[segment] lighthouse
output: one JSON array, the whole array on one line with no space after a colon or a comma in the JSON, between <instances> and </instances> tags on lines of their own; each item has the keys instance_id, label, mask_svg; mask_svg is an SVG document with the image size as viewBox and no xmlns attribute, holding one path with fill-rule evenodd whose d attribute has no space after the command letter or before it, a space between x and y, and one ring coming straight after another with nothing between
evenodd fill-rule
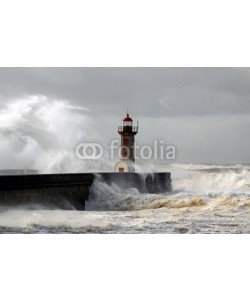
<instances>
[{"instance_id":1,"label":"lighthouse","mask_svg":"<svg viewBox=\"0 0 250 300\"><path fill-rule=\"evenodd\" d=\"M128 112L126 116L122 121L122 125L118 127L118 132L121 137L120 157L120 161L115 165L115 172L135 172L135 155L134 157L135 136L138 132L138 123L137 126L133 126L133 119L129 116Z\"/></svg>"}]
</instances>

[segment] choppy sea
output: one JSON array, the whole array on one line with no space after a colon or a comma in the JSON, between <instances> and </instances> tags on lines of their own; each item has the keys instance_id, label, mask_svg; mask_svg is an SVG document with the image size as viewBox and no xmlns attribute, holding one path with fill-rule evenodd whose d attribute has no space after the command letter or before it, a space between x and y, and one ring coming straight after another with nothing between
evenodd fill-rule
<instances>
[{"instance_id":1,"label":"choppy sea","mask_svg":"<svg viewBox=\"0 0 250 300\"><path fill-rule=\"evenodd\" d=\"M86 204L86 211L79 211L53 210L39 207L31 210L24 206L17 209L0 208L0 233L117 233L167 233L172 234L233 233L250 233L250 165L239 164L234 165L182 164L173 164L165 166L159 166L157 171L172 172L172 191L164 194L141 194L137 189L129 189L123 190L114 184L110 186L96 179L91 189L90 196Z\"/></svg>"}]
</instances>

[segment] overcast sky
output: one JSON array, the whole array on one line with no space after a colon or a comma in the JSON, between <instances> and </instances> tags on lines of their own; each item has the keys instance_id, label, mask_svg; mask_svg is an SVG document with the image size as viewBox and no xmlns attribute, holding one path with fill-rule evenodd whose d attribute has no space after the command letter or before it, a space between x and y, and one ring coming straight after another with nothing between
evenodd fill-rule
<instances>
[{"instance_id":1,"label":"overcast sky","mask_svg":"<svg viewBox=\"0 0 250 300\"><path fill-rule=\"evenodd\" d=\"M43 95L51 99L59 99L66 100L73 105L84 107L89 110L81 110L82 114L87 115L93 124L96 135L106 139L118 138L117 127L127 108L134 119L140 122L139 132L137 138L139 144L151 144L155 138L164 140L167 145L175 145L177 150L177 162L199 162L220 163L249 162L250 144L249 132L250 128L250 68L244 68L0 68L0 110L5 110L6 104L16 99L24 99L33 95Z\"/></svg>"}]
</instances>

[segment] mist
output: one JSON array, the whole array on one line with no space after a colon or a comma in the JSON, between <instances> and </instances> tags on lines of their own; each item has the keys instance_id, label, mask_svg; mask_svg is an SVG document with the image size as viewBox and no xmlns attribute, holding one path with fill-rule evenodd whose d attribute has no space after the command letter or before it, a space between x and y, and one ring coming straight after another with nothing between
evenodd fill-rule
<instances>
[{"instance_id":1,"label":"mist","mask_svg":"<svg viewBox=\"0 0 250 300\"><path fill-rule=\"evenodd\" d=\"M94 140L98 139L94 121L88 115L88 109L84 107L75 106L64 100L47 98L46 96L40 95L14 99L7 103L0 111L1 124L0 129L1 144L0 149L1 158L0 163L0 169L34 169L42 173L88 172L103 168L103 162L99 159L98 164L94 164L90 161L78 159L75 152L76 145L89 140L90 135Z\"/></svg>"}]
</instances>

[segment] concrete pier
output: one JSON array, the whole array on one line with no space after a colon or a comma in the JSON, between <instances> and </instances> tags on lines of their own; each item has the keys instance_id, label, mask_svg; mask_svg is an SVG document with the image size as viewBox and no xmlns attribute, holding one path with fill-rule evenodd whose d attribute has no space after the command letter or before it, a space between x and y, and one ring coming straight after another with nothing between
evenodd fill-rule
<instances>
[{"instance_id":1,"label":"concrete pier","mask_svg":"<svg viewBox=\"0 0 250 300\"><path fill-rule=\"evenodd\" d=\"M23 175L0 175L0 206L11 207L15 207L19 205L28 205L28 207L33 208L31 206L40 207L83 210L85 209L85 200L87 200L89 195L89 190L95 180L101 180L109 184L115 183L121 188L129 188L133 187L138 189L142 193L162 193L171 190L171 173L85 173L69 174L45 174Z\"/></svg>"}]
</instances>

